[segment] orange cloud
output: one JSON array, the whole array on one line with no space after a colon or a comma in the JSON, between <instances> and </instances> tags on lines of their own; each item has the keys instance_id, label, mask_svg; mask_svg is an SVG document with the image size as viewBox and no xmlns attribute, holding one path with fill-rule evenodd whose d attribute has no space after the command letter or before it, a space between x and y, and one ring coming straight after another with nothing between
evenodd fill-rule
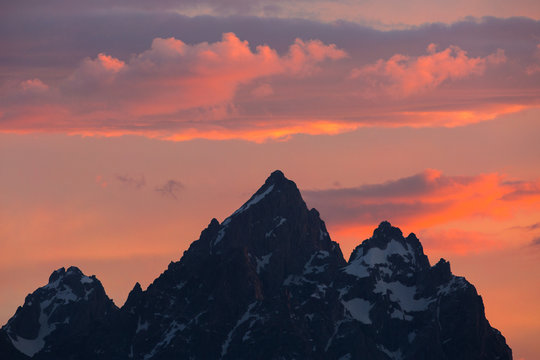
<instances>
[{"instance_id":1,"label":"orange cloud","mask_svg":"<svg viewBox=\"0 0 540 360\"><path fill-rule=\"evenodd\" d=\"M199 138L203 138L213 140L219 140L242 139L251 141L261 143L269 139L281 141L287 140L292 136L296 134L318 135L325 134L332 135L346 132L354 130L358 128L358 124L343 122L339 122L328 120L313 120L307 123L301 119L288 119L282 120L276 119L273 123L269 121L262 121L259 123L253 123L246 127L229 129L225 127L217 127L213 126L206 128L202 126L186 129L179 133L161 138L160 134L156 134L156 138L175 141L184 141Z\"/></svg>"},{"instance_id":2,"label":"orange cloud","mask_svg":"<svg viewBox=\"0 0 540 360\"><path fill-rule=\"evenodd\" d=\"M506 104L478 104L481 106L475 106L467 109L451 110L453 109L435 110L423 110L405 111L397 113L395 118L400 118L402 122L407 124L412 127L438 126L453 127L476 123L488 120L492 120L504 115L518 112L527 109L531 105L519 104Z\"/></svg>"},{"instance_id":3,"label":"orange cloud","mask_svg":"<svg viewBox=\"0 0 540 360\"><path fill-rule=\"evenodd\" d=\"M491 219L498 221L511 221L519 211L540 212L540 180L530 181L508 181L505 176L495 173L472 176L447 176L436 170L427 170L416 175L380 184L373 184L350 188L308 191L303 192L311 205L319 209L339 236L350 236L368 231L379 222L386 219L397 225L418 231L422 229L449 224L456 221ZM478 233L459 233L453 230L445 230L436 246L442 246L447 240L455 247L449 250L464 254L478 248L495 246L493 241Z\"/></svg>"},{"instance_id":4,"label":"orange cloud","mask_svg":"<svg viewBox=\"0 0 540 360\"><path fill-rule=\"evenodd\" d=\"M350 76L353 80L359 78L371 85L366 92L366 96L371 96L374 89L396 97L406 96L434 88L449 80L455 80L465 78L469 76L482 74L488 64L498 64L507 61L503 50L499 49L496 53L483 57L472 58L468 56L466 51L457 46L451 46L437 53L436 45L432 43L427 48L428 55L413 57L400 54L396 54L387 60L380 59L376 63L353 69Z\"/></svg>"}]
</instances>

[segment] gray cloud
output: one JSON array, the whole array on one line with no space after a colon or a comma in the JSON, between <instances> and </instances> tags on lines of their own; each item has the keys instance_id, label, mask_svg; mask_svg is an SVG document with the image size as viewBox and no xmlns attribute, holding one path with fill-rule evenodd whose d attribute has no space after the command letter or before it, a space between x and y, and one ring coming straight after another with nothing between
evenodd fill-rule
<instances>
[{"instance_id":1,"label":"gray cloud","mask_svg":"<svg viewBox=\"0 0 540 360\"><path fill-rule=\"evenodd\" d=\"M176 200L178 200L177 196L179 191L181 191L184 187L184 185L179 181L171 179L161 186L156 186L155 191L162 195L162 196Z\"/></svg>"},{"instance_id":2,"label":"gray cloud","mask_svg":"<svg viewBox=\"0 0 540 360\"><path fill-rule=\"evenodd\" d=\"M339 199L343 200L357 198L367 199L372 198L382 199L380 198L395 199L401 197L408 197L428 194L442 187L457 185L466 185L474 181L474 177L454 177L442 176L438 171L432 170L428 170L421 173L395 180L388 181L381 184L368 184L350 188L345 188L305 191L306 196L323 200Z\"/></svg>"},{"instance_id":3,"label":"gray cloud","mask_svg":"<svg viewBox=\"0 0 540 360\"><path fill-rule=\"evenodd\" d=\"M530 231L540 229L540 222L533 224L526 227L526 229Z\"/></svg>"},{"instance_id":4,"label":"gray cloud","mask_svg":"<svg viewBox=\"0 0 540 360\"><path fill-rule=\"evenodd\" d=\"M512 229L517 229L521 230L532 231L540 229L540 222L535 223L530 225L520 226L514 226L510 228Z\"/></svg>"},{"instance_id":5,"label":"gray cloud","mask_svg":"<svg viewBox=\"0 0 540 360\"><path fill-rule=\"evenodd\" d=\"M324 23L310 20L249 17L226 17L204 16L191 17L157 10L150 12L73 13L68 15L53 13L43 16L22 11L17 17L0 15L0 38L4 44L10 45L10 51L0 54L1 63L20 66L45 65L52 66L69 65L74 66L87 56L93 57L102 52L125 60L132 54L144 51L155 37L175 37L191 44L218 41L224 32L233 32L242 39L248 40L251 46L266 44L284 53L295 38L318 39L326 43L334 43L365 64L400 53L411 55L423 53L429 43L437 43L442 49L452 45L457 45L467 50L474 49L473 56L484 56L494 52L498 48L503 48L509 57L533 53L537 42L531 34L540 35L540 22L524 18L501 19L486 18L482 21L466 20L449 25L439 24L429 24L405 30L379 31L360 24L346 22ZM38 43L34 41L37 35L48 40ZM74 29L66 33L65 28ZM26 60L20 65L21 57Z\"/></svg>"},{"instance_id":6,"label":"gray cloud","mask_svg":"<svg viewBox=\"0 0 540 360\"><path fill-rule=\"evenodd\" d=\"M321 211L327 219L335 223L350 223L367 224L377 222L383 219L411 218L420 214L424 214L442 210L451 205L451 201L424 202L425 197L439 190L461 184L466 184L472 182L474 178L462 177L446 177L433 170L427 171L407 177L379 184L368 184L350 188L314 190L308 190L302 192L308 203Z\"/></svg>"},{"instance_id":7,"label":"gray cloud","mask_svg":"<svg viewBox=\"0 0 540 360\"><path fill-rule=\"evenodd\" d=\"M124 185L132 187L139 189L145 186L146 185L146 181L144 175L141 175L137 177L133 177L128 175L116 175L115 179Z\"/></svg>"}]
</instances>

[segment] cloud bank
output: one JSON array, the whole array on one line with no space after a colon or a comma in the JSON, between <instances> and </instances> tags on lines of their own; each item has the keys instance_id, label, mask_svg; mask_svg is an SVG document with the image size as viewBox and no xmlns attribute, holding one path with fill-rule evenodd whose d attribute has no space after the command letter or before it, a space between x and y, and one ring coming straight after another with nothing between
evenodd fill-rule
<instances>
[{"instance_id":1,"label":"cloud bank","mask_svg":"<svg viewBox=\"0 0 540 360\"><path fill-rule=\"evenodd\" d=\"M49 13L37 18L29 8L2 22L6 31L0 32L0 40L8 45L8 51L0 55L0 131L14 133L48 132L94 136L117 136L132 134L165 140L182 141L200 138L217 140L240 139L258 142L287 139L297 134L337 134L367 127L454 127L493 119L540 105L538 41L540 22L525 18L469 20L450 25L432 24L404 30L380 31L358 24L342 22L328 23L260 17L188 17L166 10L137 13L125 11L124 4L108 15L91 11L83 16L78 11ZM36 44L33 37L38 33L50 41ZM82 36L64 32L66 27L77 29Z\"/></svg>"}]
</instances>

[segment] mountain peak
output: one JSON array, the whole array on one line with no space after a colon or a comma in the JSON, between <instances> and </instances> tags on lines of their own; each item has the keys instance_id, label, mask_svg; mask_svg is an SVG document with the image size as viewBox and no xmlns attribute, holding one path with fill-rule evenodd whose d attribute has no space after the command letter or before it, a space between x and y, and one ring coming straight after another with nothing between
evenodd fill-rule
<instances>
[{"instance_id":1,"label":"mountain peak","mask_svg":"<svg viewBox=\"0 0 540 360\"><path fill-rule=\"evenodd\" d=\"M275 212L281 212L296 209L303 212L308 208L303 200L299 190L294 182L286 178L282 171L276 170L270 174L263 185L239 208L228 218L221 225L227 226L231 219L247 212L255 212L257 217L261 217L268 216Z\"/></svg>"},{"instance_id":2,"label":"mountain peak","mask_svg":"<svg viewBox=\"0 0 540 360\"><path fill-rule=\"evenodd\" d=\"M268 178L267 181L271 179L276 180L286 179L286 178L284 174L281 170L276 170L272 172Z\"/></svg>"},{"instance_id":3,"label":"mountain peak","mask_svg":"<svg viewBox=\"0 0 540 360\"><path fill-rule=\"evenodd\" d=\"M93 276L88 276L84 275L82 271L78 267L74 266L70 266L67 270L63 267L53 271L49 279L49 283L44 288L52 288L57 287L62 284L66 285L69 287L81 287L77 284L92 284L96 278Z\"/></svg>"},{"instance_id":4,"label":"mountain peak","mask_svg":"<svg viewBox=\"0 0 540 360\"><path fill-rule=\"evenodd\" d=\"M50 276L49 279L49 284L54 282L65 275L66 272L64 267L62 267L58 269L53 271Z\"/></svg>"},{"instance_id":5,"label":"mountain peak","mask_svg":"<svg viewBox=\"0 0 540 360\"><path fill-rule=\"evenodd\" d=\"M45 348L46 338L50 337L61 343L78 331L68 331L68 326L73 330L86 331L90 325L100 321L105 322L108 313L116 310L114 303L107 296L100 282L93 276L88 277L77 267L71 266L67 270L63 267L53 271L49 278L49 282L26 297L24 305L18 308L15 314L8 322L4 328L14 347L23 354L31 357Z\"/></svg>"},{"instance_id":6,"label":"mountain peak","mask_svg":"<svg viewBox=\"0 0 540 360\"><path fill-rule=\"evenodd\" d=\"M349 260L349 264L346 269L349 274L361 277L366 277L378 272L383 276L387 273L389 268L395 269L393 275L404 276L408 276L418 271L430 269L429 261L423 250L422 245L415 235L411 234L405 238L402 232L399 228L393 226L387 221L383 221L374 231L372 237L364 241L358 246L354 250Z\"/></svg>"},{"instance_id":7,"label":"mountain peak","mask_svg":"<svg viewBox=\"0 0 540 360\"><path fill-rule=\"evenodd\" d=\"M382 221L379 225L374 231L373 235L373 239L384 239L386 240L402 238L403 236L402 231L398 228L391 225L391 223L385 220L386 221Z\"/></svg>"},{"instance_id":8,"label":"mountain peak","mask_svg":"<svg viewBox=\"0 0 540 360\"><path fill-rule=\"evenodd\" d=\"M220 253L226 248L249 248L252 256L264 256L277 249L283 247L280 251L288 256L292 254L287 248L293 247L295 252L309 252L315 249L333 247L326 230L325 226L316 210L309 210L304 201L298 188L294 182L285 177L281 170L273 171L261 187L239 208L219 225L213 220L200 237L205 240L192 247L193 251L197 248L206 248L212 254Z\"/></svg>"},{"instance_id":9,"label":"mountain peak","mask_svg":"<svg viewBox=\"0 0 540 360\"><path fill-rule=\"evenodd\" d=\"M283 191L291 191L299 193L299 191L295 183L291 180L286 177L283 172L279 170L275 170L269 175L264 184L259 190L259 191L270 187L274 190Z\"/></svg>"},{"instance_id":10,"label":"mountain peak","mask_svg":"<svg viewBox=\"0 0 540 360\"><path fill-rule=\"evenodd\" d=\"M53 271L50 276L49 279L49 284L53 284L57 281L62 280L65 278L71 278L79 280L85 278L90 279L85 281L87 281L91 280L90 278L86 277L83 273L78 267L74 266L70 266L67 270L63 267Z\"/></svg>"},{"instance_id":11,"label":"mountain peak","mask_svg":"<svg viewBox=\"0 0 540 360\"><path fill-rule=\"evenodd\" d=\"M264 185L261 187L263 188L271 186L274 186L275 189L283 190L284 189L294 189L298 190L295 183L291 180L287 178L281 170L275 170L270 174L266 180Z\"/></svg>"}]
</instances>

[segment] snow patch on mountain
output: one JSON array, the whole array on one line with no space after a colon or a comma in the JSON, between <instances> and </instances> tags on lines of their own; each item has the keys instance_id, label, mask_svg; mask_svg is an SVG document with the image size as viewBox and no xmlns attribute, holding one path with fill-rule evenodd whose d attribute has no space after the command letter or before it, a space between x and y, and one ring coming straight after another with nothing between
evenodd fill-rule
<instances>
[{"instance_id":1,"label":"snow patch on mountain","mask_svg":"<svg viewBox=\"0 0 540 360\"><path fill-rule=\"evenodd\" d=\"M174 338L177 332L182 331L187 327L183 324L180 324L175 320L171 322L171 323L165 333L163 334L162 339L152 350L152 351L144 356L144 360L150 359L156 354L159 349L164 348L169 345Z\"/></svg>"},{"instance_id":2,"label":"snow patch on mountain","mask_svg":"<svg viewBox=\"0 0 540 360\"><path fill-rule=\"evenodd\" d=\"M61 322L50 323L49 319L60 303L56 302L54 296L52 299L43 301L40 305L39 328L37 337L33 339L26 339L20 336L9 336L15 348L26 355L31 357L41 350L42 350L45 345L45 337L52 333ZM59 298L63 302L65 298L65 294ZM51 304L55 305L51 308Z\"/></svg>"},{"instance_id":3,"label":"snow patch on mountain","mask_svg":"<svg viewBox=\"0 0 540 360\"><path fill-rule=\"evenodd\" d=\"M240 318L235 325L231 330L222 346L222 350L221 354L222 358L227 352L230 345L231 340L232 342L232 337L237 328L244 323L254 316L250 313L257 304L257 302L252 302L254 303L249 304L245 312ZM254 320L256 320L260 317L257 315L254 315L258 318ZM253 321L250 325L250 328L253 324Z\"/></svg>"},{"instance_id":4,"label":"snow patch on mountain","mask_svg":"<svg viewBox=\"0 0 540 360\"><path fill-rule=\"evenodd\" d=\"M216 237L216 238L213 243L214 246L218 244L224 237L227 226L225 224L219 231Z\"/></svg>"},{"instance_id":5,"label":"snow patch on mountain","mask_svg":"<svg viewBox=\"0 0 540 360\"><path fill-rule=\"evenodd\" d=\"M370 270L375 269L384 274L390 276L392 273L390 266L392 256L399 256L407 263L413 264L415 259L409 244L406 244L406 249L402 243L392 238L387 244L386 248L382 249L377 247L370 248L364 251L364 248L360 248L356 257L344 269L345 272L358 278L362 278L370 276Z\"/></svg>"},{"instance_id":6,"label":"snow patch on mountain","mask_svg":"<svg viewBox=\"0 0 540 360\"><path fill-rule=\"evenodd\" d=\"M435 301L435 298L425 298L417 297L417 286L407 286L398 281L392 282L386 282L380 279L375 285L374 292L384 295L388 295L391 301L399 305L399 309L395 309L391 314L391 317L403 320L411 320L414 318L407 312L419 312L428 310L429 305Z\"/></svg>"},{"instance_id":7,"label":"snow patch on mountain","mask_svg":"<svg viewBox=\"0 0 540 360\"><path fill-rule=\"evenodd\" d=\"M378 349L384 353L392 360L402 360L403 358L403 356L401 350L399 349L395 351L391 351L382 345L377 345Z\"/></svg>"},{"instance_id":8,"label":"snow patch on mountain","mask_svg":"<svg viewBox=\"0 0 540 360\"><path fill-rule=\"evenodd\" d=\"M93 279L87 276L83 276L81 279L81 283L86 284L91 284L93 283Z\"/></svg>"},{"instance_id":9,"label":"snow patch on mountain","mask_svg":"<svg viewBox=\"0 0 540 360\"><path fill-rule=\"evenodd\" d=\"M451 280L447 283L442 285L438 288L438 295L441 296L450 294L458 290L466 287L468 283L465 279L465 278L457 276L453 276Z\"/></svg>"},{"instance_id":10,"label":"snow patch on mountain","mask_svg":"<svg viewBox=\"0 0 540 360\"><path fill-rule=\"evenodd\" d=\"M258 203L272 191L274 187L273 183L272 185L268 187L265 191L259 194L255 195L247 202L233 213L231 216L224 220L222 224L221 223L221 228L218 232L217 236L212 245L214 246L221 242L225 235L226 230L228 226L231 222L233 217L248 210L252 206ZM286 221L283 217L280 222L274 229L282 225Z\"/></svg>"},{"instance_id":11,"label":"snow patch on mountain","mask_svg":"<svg viewBox=\"0 0 540 360\"><path fill-rule=\"evenodd\" d=\"M265 237L268 238L272 236L273 234L275 237L274 231L281 226L287 221L287 219L279 216L273 219L274 222L278 222L270 231L266 232Z\"/></svg>"},{"instance_id":12,"label":"snow patch on mountain","mask_svg":"<svg viewBox=\"0 0 540 360\"><path fill-rule=\"evenodd\" d=\"M269 253L269 254L262 256L261 259L257 258L256 257L257 266L256 270L258 274L259 272L265 268L265 266L269 264L270 262L270 258L272 257L272 253Z\"/></svg>"},{"instance_id":13,"label":"snow patch on mountain","mask_svg":"<svg viewBox=\"0 0 540 360\"><path fill-rule=\"evenodd\" d=\"M259 194L255 195L247 202L244 205L234 212L232 216L238 215L239 214L247 210L252 206L258 203L272 191L274 187L273 183L263 192Z\"/></svg>"},{"instance_id":14,"label":"snow patch on mountain","mask_svg":"<svg viewBox=\"0 0 540 360\"><path fill-rule=\"evenodd\" d=\"M316 265L312 263L317 260L321 260L326 258L329 256L329 252L324 250L320 250L316 252L315 252L306 263L304 267L303 273L304 275L311 274L316 274L324 272L328 264Z\"/></svg>"},{"instance_id":15,"label":"snow patch on mountain","mask_svg":"<svg viewBox=\"0 0 540 360\"><path fill-rule=\"evenodd\" d=\"M308 284L316 284L316 282L311 280L308 280L306 277L298 275L294 275L290 274L283 282L283 286L289 286L293 285L297 286L301 286L307 283Z\"/></svg>"},{"instance_id":16,"label":"snow patch on mountain","mask_svg":"<svg viewBox=\"0 0 540 360\"><path fill-rule=\"evenodd\" d=\"M137 326L136 333L140 333L139 332L148 330L149 326L149 322L148 321L142 322L140 321L143 320L139 317Z\"/></svg>"},{"instance_id":17,"label":"snow patch on mountain","mask_svg":"<svg viewBox=\"0 0 540 360\"><path fill-rule=\"evenodd\" d=\"M342 303L348 312L354 319L363 323L367 325L372 324L369 314L370 310L373 308L374 304L373 304L367 300L360 298L356 298L346 301L342 301Z\"/></svg>"},{"instance_id":18,"label":"snow patch on mountain","mask_svg":"<svg viewBox=\"0 0 540 360\"><path fill-rule=\"evenodd\" d=\"M56 324L48 324L48 316L44 312L42 307L39 319L39 331L37 337L34 339L26 339L16 335L13 337L9 335L11 341L15 348L24 354L31 357L41 350L45 345L45 337L51 333L56 329Z\"/></svg>"}]
</instances>

